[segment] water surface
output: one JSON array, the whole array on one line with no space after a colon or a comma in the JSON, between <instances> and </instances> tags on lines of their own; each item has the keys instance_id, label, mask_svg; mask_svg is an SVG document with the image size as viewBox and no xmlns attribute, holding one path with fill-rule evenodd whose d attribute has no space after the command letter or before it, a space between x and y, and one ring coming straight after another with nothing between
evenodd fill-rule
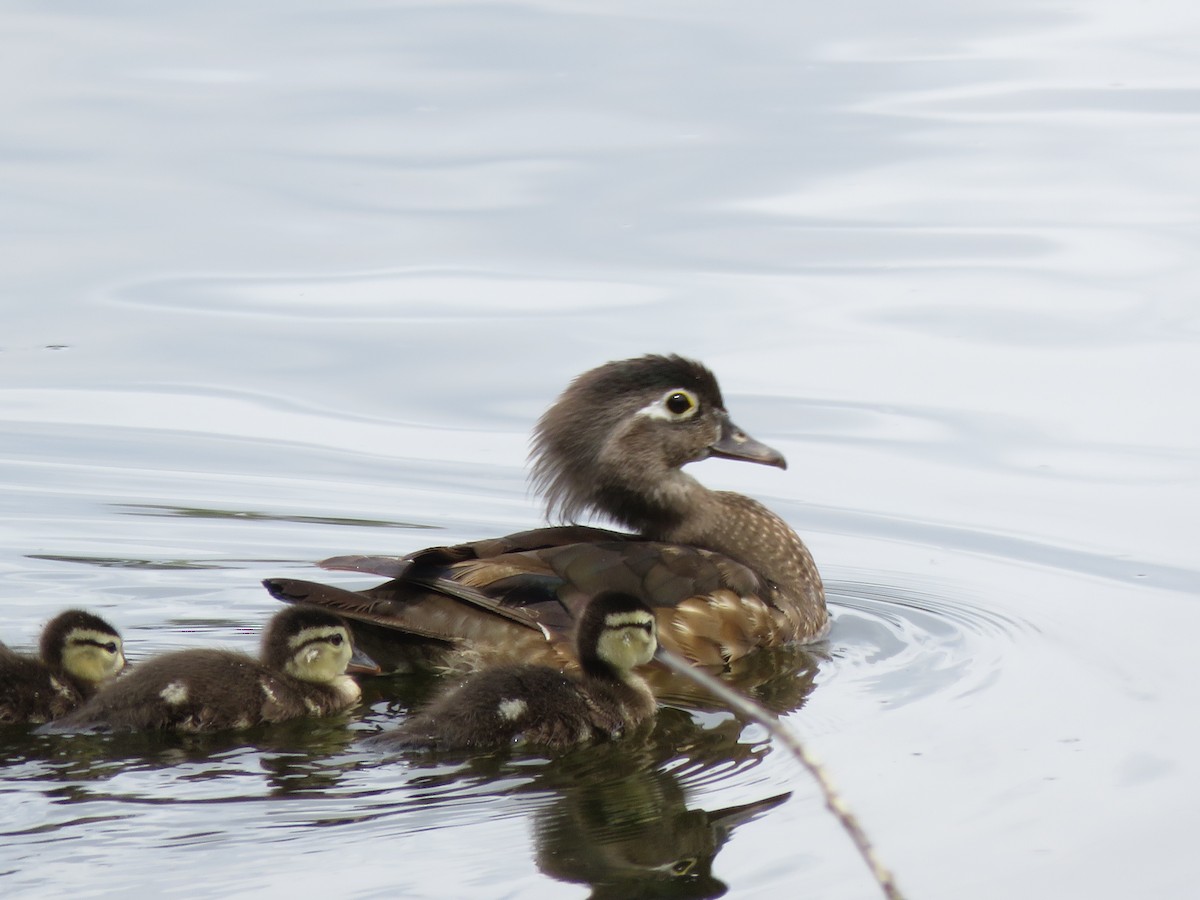
<instances>
[{"instance_id":1,"label":"water surface","mask_svg":"<svg viewBox=\"0 0 1200 900\"><path fill-rule=\"evenodd\" d=\"M1189 839L1200 830L1196 667L1198 455L1197 166L1200 150L1200 15L1186 3L858 3L840 7L691 3L221 3L193 9L132 1L106 5L12 3L3 14L0 173L4 323L0 343L0 639L27 649L55 610L84 604L119 625L132 658L203 644L250 650L274 605L258 585L268 575L313 576L311 561L342 552L392 553L534 527L543 516L523 477L528 429L569 378L598 362L656 351L697 356L717 371L735 421L788 456L787 473L714 460L692 468L705 483L758 496L806 537L829 584L833 633L812 651L764 654L744 677L820 755L911 897L1190 897ZM53 739L0 731L0 890L7 896L118 896L133 890L199 896L503 897L876 895L864 868L804 773L759 730L717 710L670 705L647 735L554 758L387 761L355 749L354 735L386 726L431 694L430 679L387 679L368 685L365 707L340 719L209 738Z\"/></svg>"}]
</instances>

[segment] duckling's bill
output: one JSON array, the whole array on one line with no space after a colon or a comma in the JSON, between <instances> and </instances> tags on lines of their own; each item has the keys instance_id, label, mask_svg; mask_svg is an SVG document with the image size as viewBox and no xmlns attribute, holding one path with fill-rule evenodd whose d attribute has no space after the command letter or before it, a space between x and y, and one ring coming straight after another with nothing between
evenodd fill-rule
<instances>
[{"instance_id":1,"label":"duckling's bill","mask_svg":"<svg viewBox=\"0 0 1200 900\"><path fill-rule=\"evenodd\" d=\"M372 659L359 647L355 646L350 660L346 668L346 675L361 675L374 676L381 675L383 671L382 667Z\"/></svg>"}]
</instances>

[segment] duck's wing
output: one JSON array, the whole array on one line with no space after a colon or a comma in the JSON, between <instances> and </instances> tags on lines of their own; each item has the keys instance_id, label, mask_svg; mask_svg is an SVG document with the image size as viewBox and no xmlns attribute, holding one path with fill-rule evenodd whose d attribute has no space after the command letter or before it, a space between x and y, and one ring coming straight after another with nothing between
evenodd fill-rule
<instances>
[{"instance_id":1,"label":"duck's wing","mask_svg":"<svg viewBox=\"0 0 1200 900\"><path fill-rule=\"evenodd\" d=\"M598 593L613 590L637 595L656 611L659 642L697 664L720 667L760 646L780 643L787 626L786 618L769 602L771 588L757 573L727 556L690 546L643 540L625 540L617 542L579 543L502 556L496 560L462 561L451 566L453 577L500 598L504 604L533 610L546 628L569 632L587 600Z\"/></svg>"},{"instance_id":2,"label":"duck's wing","mask_svg":"<svg viewBox=\"0 0 1200 900\"><path fill-rule=\"evenodd\" d=\"M319 562L318 566L327 570L354 571L378 575L390 578L399 578L416 566L440 567L463 561L493 559L507 554L534 551L543 551L556 547L587 543L630 541L640 540L637 536L595 527L571 525L535 529L499 537L452 545L430 547L404 556L350 555L332 557Z\"/></svg>"},{"instance_id":3,"label":"duck's wing","mask_svg":"<svg viewBox=\"0 0 1200 900\"><path fill-rule=\"evenodd\" d=\"M473 618L494 625L496 618L547 637L536 608L540 602L548 600L562 580L538 560L541 553L596 540L619 542L627 537L621 533L578 525L531 530L502 537L454 545L428 548L406 556L350 555L328 558L317 565L328 570L362 572L386 577L392 580L369 590L356 591L300 579L272 578L263 582L268 591L279 600L323 606L359 622L394 628L416 637L452 643L483 636L468 625ZM522 581L490 590L493 583L511 576L524 576ZM559 631L571 625L571 615L556 623ZM505 602L515 589L524 602Z\"/></svg>"},{"instance_id":4,"label":"duck's wing","mask_svg":"<svg viewBox=\"0 0 1200 900\"><path fill-rule=\"evenodd\" d=\"M456 546L432 548L404 557L359 556L335 557L322 563L323 567L385 575L392 580L361 592L296 579L272 578L263 583L277 599L325 606L376 632L365 652L385 666L374 643L380 629L393 630L409 644L432 641L446 647L481 654L489 661L521 661L540 644L557 658L571 658L569 645L574 623L589 597L611 589L635 594L657 610L661 643L704 665L722 665L764 643L763 634L779 628L768 600L769 587L749 568L720 554L688 546L651 541L600 529L571 526L543 529Z\"/></svg>"}]
</instances>

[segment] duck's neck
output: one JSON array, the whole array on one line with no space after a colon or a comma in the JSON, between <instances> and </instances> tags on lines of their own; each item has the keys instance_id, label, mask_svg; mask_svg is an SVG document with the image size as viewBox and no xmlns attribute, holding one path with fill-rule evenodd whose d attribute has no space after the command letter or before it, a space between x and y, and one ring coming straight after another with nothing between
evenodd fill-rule
<instances>
[{"instance_id":1,"label":"duck's neck","mask_svg":"<svg viewBox=\"0 0 1200 900\"><path fill-rule=\"evenodd\" d=\"M801 634L817 634L828 621L822 583L811 554L799 536L783 519L755 500L738 493L711 491L678 468L666 472L620 471L599 479L593 494L593 506L649 540L682 544L721 553L747 566L764 581L772 603L785 610L789 618L799 617L795 624Z\"/></svg>"},{"instance_id":2,"label":"duck's neck","mask_svg":"<svg viewBox=\"0 0 1200 900\"><path fill-rule=\"evenodd\" d=\"M693 513L698 505L703 506L711 492L690 476L676 469L669 471L660 477L644 477L645 473L621 471L616 478L600 480L594 490L594 507L639 534L652 539L681 527Z\"/></svg>"}]
</instances>

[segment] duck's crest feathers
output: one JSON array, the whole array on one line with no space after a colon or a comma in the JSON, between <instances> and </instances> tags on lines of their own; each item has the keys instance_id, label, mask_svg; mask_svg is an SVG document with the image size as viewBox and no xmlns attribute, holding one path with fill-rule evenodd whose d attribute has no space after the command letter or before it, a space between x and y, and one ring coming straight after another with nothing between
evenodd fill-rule
<instances>
[{"instance_id":1,"label":"duck's crest feathers","mask_svg":"<svg viewBox=\"0 0 1200 900\"><path fill-rule=\"evenodd\" d=\"M599 458L608 449L608 439L619 421L641 409L649 399L677 387L690 391L712 408L725 409L716 376L701 363L675 355L648 355L637 358L608 363L577 376L536 424L530 453L533 489L545 497L548 519L570 522L588 512L610 513L597 497L595 479Z\"/></svg>"}]
</instances>

